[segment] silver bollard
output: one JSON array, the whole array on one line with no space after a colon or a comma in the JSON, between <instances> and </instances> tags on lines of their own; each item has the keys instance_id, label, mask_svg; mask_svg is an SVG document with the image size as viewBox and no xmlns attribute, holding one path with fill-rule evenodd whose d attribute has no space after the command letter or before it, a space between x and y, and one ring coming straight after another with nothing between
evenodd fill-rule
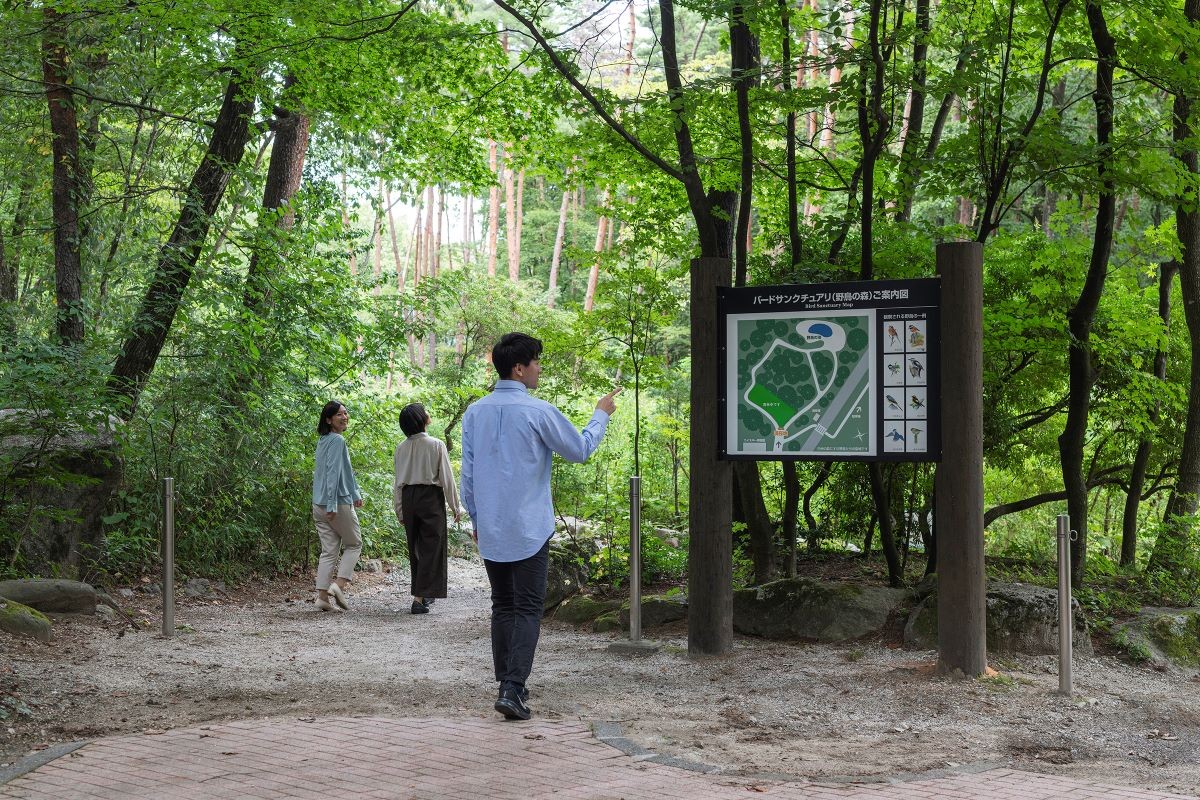
<instances>
[{"instance_id":1,"label":"silver bollard","mask_svg":"<svg viewBox=\"0 0 1200 800\"><path fill-rule=\"evenodd\" d=\"M1070 543L1072 536L1069 516L1064 514L1057 517L1058 598L1059 648L1059 694L1072 695L1072 677L1073 617L1070 576Z\"/></svg>"},{"instance_id":2,"label":"silver bollard","mask_svg":"<svg viewBox=\"0 0 1200 800\"><path fill-rule=\"evenodd\" d=\"M162 633L164 637L172 637L175 628L174 615L174 479L169 477L163 479L162 496L163 508L162 555Z\"/></svg>"},{"instance_id":3,"label":"silver bollard","mask_svg":"<svg viewBox=\"0 0 1200 800\"><path fill-rule=\"evenodd\" d=\"M635 475L630 478L630 582L631 594L630 617L630 641L635 642L641 641L641 567L640 520L640 476Z\"/></svg>"}]
</instances>

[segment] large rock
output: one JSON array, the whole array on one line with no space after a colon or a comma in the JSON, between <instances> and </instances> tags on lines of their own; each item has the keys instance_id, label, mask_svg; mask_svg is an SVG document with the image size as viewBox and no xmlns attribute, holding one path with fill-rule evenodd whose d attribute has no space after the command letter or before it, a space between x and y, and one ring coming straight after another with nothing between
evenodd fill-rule
<instances>
[{"instance_id":1,"label":"large rock","mask_svg":"<svg viewBox=\"0 0 1200 800\"><path fill-rule=\"evenodd\" d=\"M123 468L114 434L121 421L112 416L83 425L21 409L0 409L0 469L8 475L9 509L25 509L22 524L28 524L29 532L20 540L20 553L25 569L33 573L78 575L88 562L101 558L104 548L102 517L109 499L119 482Z\"/></svg>"},{"instance_id":2,"label":"large rock","mask_svg":"<svg viewBox=\"0 0 1200 800\"><path fill-rule=\"evenodd\" d=\"M1147 663L1162 669L1168 669L1194 675L1200 672L1200 608L1171 608L1145 607L1135 618L1114 627L1112 634L1112 642L1134 661Z\"/></svg>"},{"instance_id":3,"label":"large rock","mask_svg":"<svg viewBox=\"0 0 1200 800\"><path fill-rule=\"evenodd\" d=\"M607 613L618 611L621 606L621 600L598 600L583 594L579 594L567 599L560 604L554 614L554 619L576 625L580 625L590 622Z\"/></svg>"},{"instance_id":4,"label":"large rock","mask_svg":"<svg viewBox=\"0 0 1200 800\"><path fill-rule=\"evenodd\" d=\"M907 590L848 582L828 582L807 578L789 578L735 592L733 602L733 626L737 632L771 638L803 638L830 642L848 640L879 633L884 629L890 617L908 598Z\"/></svg>"},{"instance_id":5,"label":"large rock","mask_svg":"<svg viewBox=\"0 0 1200 800\"><path fill-rule=\"evenodd\" d=\"M581 540L568 537L555 537L550 543L546 594L543 610L549 611L555 608L567 598L579 592L587 585L591 553L587 545Z\"/></svg>"},{"instance_id":6,"label":"large rock","mask_svg":"<svg viewBox=\"0 0 1200 800\"><path fill-rule=\"evenodd\" d=\"M680 597L665 595L652 595L641 598L641 624L643 628L651 628L686 619L688 614L687 602ZM628 631L630 623L630 605L626 603L621 606L619 617L623 629Z\"/></svg>"},{"instance_id":7,"label":"large rock","mask_svg":"<svg viewBox=\"0 0 1200 800\"><path fill-rule=\"evenodd\" d=\"M1044 655L1058 653L1058 603L1056 590L1022 583L994 583L989 585L986 596L986 634L988 651ZM909 614L904 633L904 646L919 649L933 649L937 647L937 592L933 591ZM1077 602L1073 601L1074 619L1073 649L1082 654L1092 654L1092 646L1085 617Z\"/></svg>"},{"instance_id":8,"label":"large rock","mask_svg":"<svg viewBox=\"0 0 1200 800\"><path fill-rule=\"evenodd\" d=\"M28 636L43 642L49 642L51 638L51 624L48 618L37 610L12 600L0 597L0 628L14 634Z\"/></svg>"},{"instance_id":9,"label":"large rock","mask_svg":"<svg viewBox=\"0 0 1200 800\"><path fill-rule=\"evenodd\" d=\"M97 591L89 584L70 580L37 578L0 581L0 597L5 598L46 613L72 613L95 614L97 601Z\"/></svg>"}]
</instances>

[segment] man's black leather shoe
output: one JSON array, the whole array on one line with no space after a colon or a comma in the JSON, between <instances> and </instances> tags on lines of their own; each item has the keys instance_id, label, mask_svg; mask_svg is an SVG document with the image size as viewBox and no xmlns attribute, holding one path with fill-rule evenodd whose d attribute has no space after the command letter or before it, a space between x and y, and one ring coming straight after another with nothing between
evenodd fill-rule
<instances>
[{"instance_id":1,"label":"man's black leather shoe","mask_svg":"<svg viewBox=\"0 0 1200 800\"><path fill-rule=\"evenodd\" d=\"M529 720L531 716L531 711L522 699L518 690L511 688L503 688L500 692L494 705L495 709L509 719Z\"/></svg>"}]
</instances>

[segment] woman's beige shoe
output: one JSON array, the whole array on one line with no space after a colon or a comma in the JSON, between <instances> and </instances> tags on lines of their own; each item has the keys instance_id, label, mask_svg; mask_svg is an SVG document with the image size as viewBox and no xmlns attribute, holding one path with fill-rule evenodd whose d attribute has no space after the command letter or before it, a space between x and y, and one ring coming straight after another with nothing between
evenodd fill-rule
<instances>
[{"instance_id":1,"label":"woman's beige shoe","mask_svg":"<svg viewBox=\"0 0 1200 800\"><path fill-rule=\"evenodd\" d=\"M318 597L316 600L316 608L320 611L326 612L335 610L335 607L328 602L330 601Z\"/></svg>"},{"instance_id":2,"label":"woman's beige shoe","mask_svg":"<svg viewBox=\"0 0 1200 800\"><path fill-rule=\"evenodd\" d=\"M345 593L341 586L335 582L330 584L328 591L330 595L339 607L344 610L348 610L349 607Z\"/></svg>"}]
</instances>

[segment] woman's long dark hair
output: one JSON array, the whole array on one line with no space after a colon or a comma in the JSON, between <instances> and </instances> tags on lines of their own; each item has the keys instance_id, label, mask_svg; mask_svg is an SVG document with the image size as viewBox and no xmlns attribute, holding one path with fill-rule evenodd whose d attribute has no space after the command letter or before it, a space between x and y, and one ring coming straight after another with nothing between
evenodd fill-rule
<instances>
[{"instance_id":1,"label":"woman's long dark hair","mask_svg":"<svg viewBox=\"0 0 1200 800\"><path fill-rule=\"evenodd\" d=\"M322 409L317 427L317 432L321 437L331 432L331 426L329 420L332 416L336 415L340 409L344 407L343 404L335 400L330 400Z\"/></svg>"},{"instance_id":2,"label":"woman's long dark hair","mask_svg":"<svg viewBox=\"0 0 1200 800\"><path fill-rule=\"evenodd\" d=\"M426 427L426 420L428 415L423 405L418 403L406 405L399 414L399 423L406 436L410 436L425 431Z\"/></svg>"}]
</instances>

